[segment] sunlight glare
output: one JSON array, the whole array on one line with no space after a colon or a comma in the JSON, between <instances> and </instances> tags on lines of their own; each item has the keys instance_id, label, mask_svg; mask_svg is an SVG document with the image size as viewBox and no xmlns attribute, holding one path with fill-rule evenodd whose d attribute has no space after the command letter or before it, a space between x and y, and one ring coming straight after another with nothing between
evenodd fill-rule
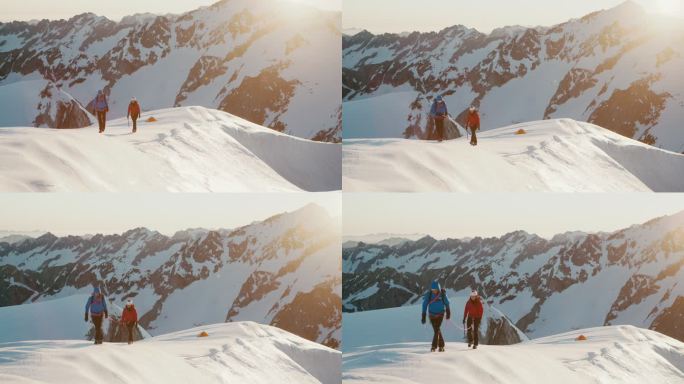
<instances>
[{"instance_id":1,"label":"sunlight glare","mask_svg":"<svg viewBox=\"0 0 684 384\"><path fill-rule=\"evenodd\" d=\"M681 17L682 15L683 8L682 4L684 0L658 0L657 3L658 12L672 16L677 16Z\"/></svg>"}]
</instances>

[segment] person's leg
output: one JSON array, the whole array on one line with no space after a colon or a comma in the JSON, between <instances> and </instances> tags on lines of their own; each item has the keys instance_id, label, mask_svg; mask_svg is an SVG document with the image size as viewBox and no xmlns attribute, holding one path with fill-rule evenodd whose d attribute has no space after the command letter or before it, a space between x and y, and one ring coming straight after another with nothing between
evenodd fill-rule
<instances>
[{"instance_id":1,"label":"person's leg","mask_svg":"<svg viewBox=\"0 0 684 384\"><path fill-rule=\"evenodd\" d=\"M103 129L102 122L101 112L100 111L96 111L96 115L98 123L99 132L102 132Z\"/></svg>"},{"instance_id":2,"label":"person's leg","mask_svg":"<svg viewBox=\"0 0 684 384\"><path fill-rule=\"evenodd\" d=\"M473 324L473 320L470 316L469 318L468 316L466 324L467 334L468 345L470 346L473 342L473 336L472 332Z\"/></svg>"},{"instance_id":3,"label":"person's leg","mask_svg":"<svg viewBox=\"0 0 684 384\"><path fill-rule=\"evenodd\" d=\"M474 342L474 346L478 346L479 344L479 328L481 319L480 318L476 318L475 320L474 318L473 334Z\"/></svg>"},{"instance_id":4,"label":"person's leg","mask_svg":"<svg viewBox=\"0 0 684 384\"><path fill-rule=\"evenodd\" d=\"M102 113L102 120L103 132L106 128L106 113L104 110Z\"/></svg>"},{"instance_id":5,"label":"person's leg","mask_svg":"<svg viewBox=\"0 0 684 384\"><path fill-rule=\"evenodd\" d=\"M133 330L135 323L133 322L129 322L128 324L127 322L128 336L128 340L129 344L133 342Z\"/></svg>"},{"instance_id":6,"label":"person's leg","mask_svg":"<svg viewBox=\"0 0 684 384\"><path fill-rule=\"evenodd\" d=\"M92 316L93 323L95 327L95 341L96 343L100 343L103 337L102 336L102 328L101 330L102 322L102 316L96 316Z\"/></svg>"},{"instance_id":7,"label":"person's leg","mask_svg":"<svg viewBox=\"0 0 684 384\"><path fill-rule=\"evenodd\" d=\"M437 318L430 317L430 321L433 329L433 337L431 349L433 350L437 348L438 344L438 340L439 326L437 322Z\"/></svg>"},{"instance_id":8,"label":"person's leg","mask_svg":"<svg viewBox=\"0 0 684 384\"><path fill-rule=\"evenodd\" d=\"M133 117L132 119L133 123L133 132L136 132L137 130L137 117Z\"/></svg>"},{"instance_id":9,"label":"person's leg","mask_svg":"<svg viewBox=\"0 0 684 384\"><path fill-rule=\"evenodd\" d=\"M471 134L472 139L472 143L475 145L477 145L477 137L476 135L477 127L471 127L471 131L472 135Z\"/></svg>"},{"instance_id":10,"label":"person's leg","mask_svg":"<svg viewBox=\"0 0 684 384\"><path fill-rule=\"evenodd\" d=\"M443 349L445 345L445 344L442 333L441 332L441 325L443 321L443 316L439 316L441 317L436 318L437 331L438 341L438 347Z\"/></svg>"},{"instance_id":11,"label":"person's leg","mask_svg":"<svg viewBox=\"0 0 684 384\"><path fill-rule=\"evenodd\" d=\"M444 119L436 119L436 133L437 139L438 141L442 141L444 137Z\"/></svg>"}]
</instances>

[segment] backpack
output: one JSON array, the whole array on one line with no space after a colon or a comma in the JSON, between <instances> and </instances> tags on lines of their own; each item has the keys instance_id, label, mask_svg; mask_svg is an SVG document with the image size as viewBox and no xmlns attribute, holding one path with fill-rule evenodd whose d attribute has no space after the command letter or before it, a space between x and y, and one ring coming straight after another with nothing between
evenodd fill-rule
<instances>
[{"instance_id":1,"label":"backpack","mask_svg":"<svg viewBox=\"0 0 684 384\"><path fill-rule=\"evenodd\" d=\"M428 308L429 306L429 305L437 301L438 297L440 299L446 308L447 304L445 300L446 290L445 288L442 288L439 295L432 300L431 299L428 303ZM426 292L426 296L432 294L430 289Z\"/></svg>"}]
</instances>

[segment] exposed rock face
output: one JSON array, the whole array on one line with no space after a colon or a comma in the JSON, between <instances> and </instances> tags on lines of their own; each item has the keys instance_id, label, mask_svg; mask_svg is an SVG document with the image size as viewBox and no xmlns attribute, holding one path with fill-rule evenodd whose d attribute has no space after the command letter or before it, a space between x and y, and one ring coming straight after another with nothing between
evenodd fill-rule
<instances>
[{"instance_id":1,"label":"exposed rock face","mask_svg":"<svg viewBox=\"0 0 684 384\"><path fill-rule=\"evenodd\" d=\"M445 95L451 113L463 126L467 108L472 105L479 107L482 115L482 129L496 128L521 122L551 118L567 118L594 123L634 139L678 152L684 152L684 135L678 129L684 104L682 84L678 80L684 61L684 29L680 23L649 14L634 3L628 2L616 7L550 27L505 27L487 34L459 25L428 33L374 35L366 31L350 36L343 36L343 96L345 101L384 105L374 97L397 93L414 93L414 101L396 107L398 118L390 120L395 125L405 116L409 116L403 124L395 128L395 137L425 138L430 130L428 114L434 95Z\"/></svg>"},{"instance_id":2,"label":"exposed rock face","mask_svg":"<svg viewBox=\"0 0 684 384\"><path fill-rule=\"evenodd\" d=\"M454 239L438 240L428 236L416 241L409 241L393 246L361 243L343 248L343 310L349 312L414 304L432 280L439 280L446 288L464 294L475 288L486 298L486 302L502 312L521 330L534 338L578 328L605 325L629 324L653 329L684 341L680 325L684 310L684 286L678 283L684 279L684 213L652 220L646 223L610 233L593 234L580 232L560 234L549 240L520 231L493 238ZM494 324L490 324L492 332L501 328ZM558 310L560 303L568 310ZM498 340L499 336L493 333L492 340Z\"/></svg>"},{"instance_id":3,"label":"exposed rock face","mask_svg":"<svg viewBox=\"0 0 684 384\"><path fill-rule=\"evenodd\" d=\"M340 107L339 76L341 58L339 12L324 11L302 4L283 3L277 0L226 0L180 15L134 15L116 22L88 13L75 16L68 20L0 23L0 92L9 92L3 85L25 82L28 89L35 87L35 79L42 79L74 97L76 103L87 105L101 88L109 95L110 107L109 118L124 117L129 98L136 95L144 110L196 105L220 109L282 132L309 139L339 142L341 122L336 117ZM76 127L81 120L74 115L76 108L65 105L48 116L40 109L26 117L27 122L50 127ZM31 106L43 103L35 88Z\"/></svg>"},{"instance_id":4,"label":"exposed rock face","mask_svg":"<svg viewBox=\"0 0 684 384\"><path fill-rule=\"evenodd\" d=\"M94 121L93 116L77 101L65 92L55 87L52 83L49 83L40 93L40 102L38 105L38 114L34 121L34 127L67 128L79 128L91 125Z\"/></svg>"},{"instance_id":5,"label":"exposed rock face","mask_svg":"<svg viewBox=\"0 0 684 384\"><path fill-rule=\"evenodd\" d=\"M320 207L311 205L294 212L283 214L233 230L207 230L201 229L182 231L170 237L142 228L133 229L120 235L97 235L90 237L44 235L14 243L0 242L0 306L15 305L53 296L82 291L89 294L92 285L99 285L112 303L122 304L127 298L135 298L140 324L154 335L217 322L250 320L279 326L303 337L334 347L339 346L341 327L340 301L341 293L339 250L341 241L339 225ZM112 328L110 332L112 340L119 340L119 330Z\"/></svg>"}]
</instances>

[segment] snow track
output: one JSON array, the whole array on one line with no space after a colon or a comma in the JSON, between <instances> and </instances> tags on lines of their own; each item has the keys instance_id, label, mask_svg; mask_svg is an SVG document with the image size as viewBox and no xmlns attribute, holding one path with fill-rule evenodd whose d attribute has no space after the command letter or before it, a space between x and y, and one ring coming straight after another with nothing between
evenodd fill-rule
<instances>
[{"instance_id":1,"label":"snow track","mask_svg":"<svg viewBox=\"0 0 684 384\"><path fill-rule=\"evenodd\" d=\"M281 383L326 384L338 383L340 375L340 352L309 341L274 327L248 322L235 322L200 327L144 340L131 345L107 343L97 346L90 342L70 340L54 341L26 341L0 344L0 380L4 383L58 383L73 382L126 383L216 383L240 382L263 384ZM210 336L201 338L196 335L205 330Z\"/></svg>"},{"instance_id":2,"label":"snow track","mask_svg":"<svg viewBox=\"0 0 684 384\"><path fill-rule=\"evenodd\" d=\"M99 135L96 127L68 130L59 130L32 128L0 128L0 161L3 165L0 175L0 191L135 191L214 192L325 191L340 189L340 172L341 152L340 145L309 141L273 131L224 112L200 107L183 107L146 112L138 123L138 133L132 134L125 118L109 121L105 134ZM157 122L145 121L153 115Z\"/></svg>"},{"instance_id":3,"label":"snow track","mask_svg":"<svg viewBox=\"0 0 684 384\"><path fill-rule=\"evenodd\" d=\"M476 350L468 349L464 343L448 342L444 353L429 353L429 343L417 342L360 347L343 354L343 379L345 383L415 383L438 382L471 383L574 383L606 384L611 383L680 383L684 381L684 343L655 332L630 326L612 326L579 330L508 346L481 346ZM575 341L579 335L586 335L587 341Z\"/></svg>"},{"instance_id":4,"label":"snow track","mask_svg":"<svg viewBox=\"0 0 684 384\"><path fill-rule=\"evenodd\" d=\"M673 192L684 191L684 180L681 176L684 166L684 155L662 150L627 138L592 124L566 119L557 119L524 123L478 133L478 146L472 147L465 138L442 142L395 139L365 139L345 140L343 148L343 187L345 191L395 191L400 192L445 191L474 192L481 191L617 192L640 191ZM521 128L526 134L515 134Z\"/></svg>"}]
</instances>

